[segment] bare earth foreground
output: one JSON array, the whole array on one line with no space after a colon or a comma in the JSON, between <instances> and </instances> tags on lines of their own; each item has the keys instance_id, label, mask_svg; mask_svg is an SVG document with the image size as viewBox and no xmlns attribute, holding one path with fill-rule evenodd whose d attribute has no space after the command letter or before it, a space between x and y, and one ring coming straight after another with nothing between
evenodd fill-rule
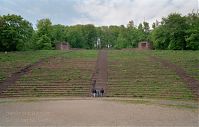
<instances>
[{"instance_id":1,"label":"bare earth foreground","mask_svg":"<svg viewBox=\"0 0 199 127\"><path fill-rule=\"evenodd\" d=\"M197 109L194 111L190 109L179 108L162 106L149 104L138 104L126 103L115 101L108 101L105 99L98 98L94 99L84 98L86 99L77 99L57 100L23 101L10 102L6 102L0 103L0 126L185 126L189 127L194 126L198 127L198 113Z\"/></svg>"}]
</instances>

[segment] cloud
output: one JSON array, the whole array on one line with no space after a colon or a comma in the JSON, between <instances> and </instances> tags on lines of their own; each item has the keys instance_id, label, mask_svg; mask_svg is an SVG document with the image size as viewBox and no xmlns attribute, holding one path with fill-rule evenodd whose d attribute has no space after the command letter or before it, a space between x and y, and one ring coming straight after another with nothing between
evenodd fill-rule
<instances>
[{"instance_id":1,"label":"cloud","mask_svg":"<svg viewBox=\"0 0 199 127\"><path fill-rule=\"evenodd\" d=\"M163 17L167 16L170 12L178 12L184 14L190 13L194 9L198 9L198 0L0 0L0 15L9 14L16 14L20 15L35 25L37 21L42 18L50 18L54 24L74 25L75 24L85 24L108 25L119 25L123 24L123 25L127 24L129 20L133 20L137 25L145 19L147 21L151 23L157 19L159 20Z\"/></svg>"},{"instance_id":2,"label":"cloud","mask_svg":"<svg viewBox=\"0 0 199 127\"><path fill-rule=\"evenodd\" d=\"M86 23L93 23L93 22L98 25L109 25L114 24L116 25L127 24L129 20L133 20L137 24L145 20L151 23L155 21L156 19L160 20L163 16L167 16L169 14L173 12L176 12L184 14L190 13L193 9L197 9L197 0L160 0L108 0L86 0L84 1L80 1L74 6L76 10L77 11L81 14L85 16L87 20L86 19ZM80 18L78 21L80 23L85 23L85 20L84 20Z\"/></svg>"}]
</instances>

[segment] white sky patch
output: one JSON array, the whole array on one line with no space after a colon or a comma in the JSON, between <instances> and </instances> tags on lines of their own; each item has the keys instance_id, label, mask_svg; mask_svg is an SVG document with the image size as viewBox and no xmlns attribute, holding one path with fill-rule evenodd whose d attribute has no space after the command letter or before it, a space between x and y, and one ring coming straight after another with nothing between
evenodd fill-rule
<instances>
[{"instance_id":1,"label":"white sky patch","mask_svg":"<svg viewBox=\"0 0 199 127\"><path fill-rule=\"evenodd\" d=\"M199 0L198 1L198 10L199 8Z\"/></svg>"},{"instance_id":2,"label":"white sky patch","mask_svg":"<svg viewBox=\"0 0 199 127\"><path fill-rule=\"evenodd\" d=\"M50 18L54 25L55 24L71 25L80 24L85 24L104 25L126 25L130 20L134 20L135 24L137 25L141 22L146 21L152 24L156 19L160 21L162 17L166 17L169 13L176 12L184 14L191 13L193 9L197 10L199 5L199 0L0 0L0 15L15 14L20 15L30 22L35 26L37 20L44 18Z\"/></svg>"},{"instance_id":3,"label":"white sky patch","mask_svg":"<svg viewBox=\"0 0 199 127\"><path fill-rule=\"evenodd\" d=\"M81 14L85 16L78 19L74 19L74 25L77 21L77 23L81 23L85 24L87 23L99 25L123 25L127 24L129 20L134 20L134 21L137 26L140 22L147 21L151 23L155 22L156 19L160 21L162 17L164 17L173 12L181 13L184 15L188 13L192 12L193 9L197 10L198 8L198 0L79 0L74 6L75 10Z\"/></svg>"}]
</instances>

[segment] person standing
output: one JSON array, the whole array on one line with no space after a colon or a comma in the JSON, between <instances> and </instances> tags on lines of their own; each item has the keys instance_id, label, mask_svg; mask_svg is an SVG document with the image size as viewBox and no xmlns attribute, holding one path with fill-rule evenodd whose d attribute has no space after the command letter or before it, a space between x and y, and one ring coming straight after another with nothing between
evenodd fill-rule
<instances>
[{"instance_id":1,"label":"person standing","mask_svg":"<svg viewBox=\"0 0 199 127\"><path fill-rule=\"evenodd\" d=\"M94 97L96 97L96 94L97 92L95 88L94 93Z\"/></svg>"},{"instance_id":2,"label":"person standing","mask_svg":"<svg viewBox=\"0 0 199 127\"><path fill-rule=\"evenodd\" d=\"M102 88L100 91L101 96L103 97L104 93L104 89Z\"/></svg>"},{"instance_id":3,"label":"person standing","mask_svg":"<svg viewBox=\"0 0 199 127\"><path fill-rule=\"evenodd\" d=\"M93 97L96 97L96 90L94 89L92 89L92 93Z\"/></svg>"}]
</instances>

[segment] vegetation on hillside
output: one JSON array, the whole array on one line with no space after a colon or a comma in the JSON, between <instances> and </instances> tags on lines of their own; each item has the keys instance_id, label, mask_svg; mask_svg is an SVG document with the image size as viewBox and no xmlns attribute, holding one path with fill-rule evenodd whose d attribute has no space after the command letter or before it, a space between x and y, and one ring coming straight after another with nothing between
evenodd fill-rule
<instances>
[{"instance_id":1,"label":"vegetation on hillside","mask_svg":"<svg viewBox=\"0 0 199 127\"><path fill-rule=\"evenodd\" d=\"M21 52L13 53L7 53L11 57L3 56L6 61L0 61L0 65L4 65L0 68L2 71L0 74L0 82L7 77L13 72L16 66L11 65L14 63L11 61L15 61L19 67L26 66L24 62L28 60L26 54L29 54L29 59L33 59L34 62L37 59L49 56L49 55L54 56L58 53L60 54L55 57L49 59L45 59L44 61L37 66L32 68L27 74L22 76L19 80L17 80L15 85L10 85L1 95L1 97L18 97L53 96L89 96L90 86L91 81L90 80L95 67L96 60L97 56L97 50L80 50L69 52L60 51L56 51L50 50L52 51ZM15 56L17 56L15 60L11 59ZM34 55L30 55L31 52ZM10 66L6 66L5 63Z\"/></svg>"},{"instance_id":2,"label":"vegetation on hillside","mask_svg":"<svg viewBox=\"0 0 199 127\"><path fill-rule=\"evenodd\" d=\"M59 25L53 25L49 19L44 19L38 20L37 24L37 28L34 30L30 22L24 19L20 16L14 15L6 15L0 16L0 51L12 51L31 50L53 49L55 48L55 44L64 41L68 41L73 48L95 49L97 40L100 38L102 48L107 46L118 49L125 48L135 48L140 41L149 41L153 43L155 49L185 50L199 50L199 14L194 12L185 16L175 13L171 14L167 17L164 17L160 23L155 23L152 25L153 29L150 29L149 23L145 22L141 23L137 26L134 25L133 21L129 22L126 27L122 25L120 26L103 26L97 27L91 24L83 25L66 26L58 24Z\"/></svg>"},{"instance_id":3,"label":"vegetation on hillside","mask_svg":"<svg viewBox=\"0 0 199 127\"><path fill-rule=\"evenodd\" d=\"M148 54L153 54L151 55L157 56L163 59L165 59L172 62L173 63L182 68L191 76L199 80L199 51L193 51L195 52L189 51L168 51L158 50L160 51L148 52Z\"/></svg>"},{"instance_id":4,"label":"vegetation on hillside","mask_svg":"<svg viewBox=\"0 0 199 127\"><path fill-rule=\"evenodd\" d=\"M192 100L196 98L192 92L178 75L173 71L163 66L158 62L153 61L148 57L153 55L170 61L185 70L187 74L196 79L199 79L198 62L199 64L199 52L197 51L148 51L116 50L110 50L108 54L108 78L106 96L115 97L126 97L161 98L173 99ZM2 95L7 97L10 96L16 97L17 96L88 96L91 85L91 77L94 71L97 57L97 50L75 50L71 52L48 50L39 50L41 51L10 52L6 54L4 53L0 53L0 82L2 82L13 73L18 71L28 65L34 63L40 59L44 58L45 60L26 74L21 77L16 83L16 85L11 85ZM52 57L46 60L47 57Z\"/></svg>"},{"instance_id":5,"label":"vegetation on hillside","mask_svg":"<svg viewBox=\"0 0 199 127\"><path fill-rule=\"evenodd\" d=\"M190 61L190 59L184 59L183 61L177 60L181 57L183 58L187 58L187 56L192 57L190 56L198 55L198 51L195 55L193 51L182 52L178 51L176 55L174 51L148 51L142 52L138 51L116 50L110 50L109 53L108 77L108 81L107 96L114 97L132 97L155 98L162 98L173 99L192 100L197 98L191 91L179 76L173 71L166 67L163 67L160 63L152 61L148 55L149 54L160 56L167 56L168 59L174 61L176 65L180 65L183 67L189 67L186 70L190 75L197 78L197 71L193 71L193 73L190 73L191 69L195 69L195 61Z\"/></svg>"},{"instance_id":6,"label":"vegetation on hillside","mask_svg":"<svg viewBox=\"0 0 199 127\"><path fill-rule=\"evenodd\" d=\"M12 75L11 74L18 71L26 66L27 66L36 62L40 60L40 59L44 59L53 56L55 56L62 53L62 51L55 51L39 50L41 51L32 52L34 51L17 52L11 52L6 54L4 53L0 53L0 82L4 80L8 77Z\"/></svg>"}]
</instances>

